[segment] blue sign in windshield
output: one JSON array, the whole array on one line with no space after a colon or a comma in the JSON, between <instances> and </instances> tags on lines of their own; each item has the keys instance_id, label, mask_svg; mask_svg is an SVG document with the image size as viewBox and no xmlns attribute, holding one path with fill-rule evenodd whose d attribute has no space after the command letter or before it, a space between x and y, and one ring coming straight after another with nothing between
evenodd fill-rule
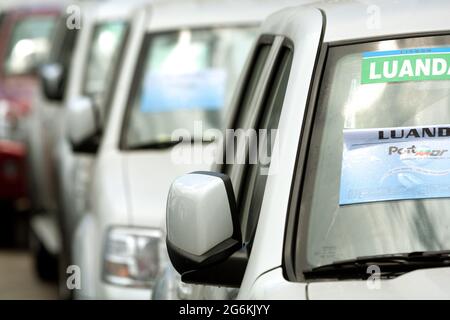
<instances>
[{"instance_id":1,"label":"blue sign in windshield","mask_svg":"<svg viewBox=\"0 0 450 320\"><path fill-rule=\"evenodd\" d=\"M224 105L226 90L226 74L225 70L219 69L208 69L189 73L181 74L151 73L146 76L141 99L141 112L169 112L181 109L193 109L214 110L219 109Z\"/></svg>"}]
</instances>

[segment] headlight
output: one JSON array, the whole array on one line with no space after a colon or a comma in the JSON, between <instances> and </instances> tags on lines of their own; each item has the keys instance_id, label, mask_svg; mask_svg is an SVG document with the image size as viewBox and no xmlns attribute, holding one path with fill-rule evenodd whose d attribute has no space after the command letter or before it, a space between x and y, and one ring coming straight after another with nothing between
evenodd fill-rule
<instances>
[{"instance_id":1,"label":"headlight","mask_svg":"<svg viewBox=\"0 0 450 320\"><path fill-rule=\"evenodd\" d=\"M116 227L110 229L106 237L105 249L103 259L103 280L111 284L132 287L151 287L159 274L163 263L161 260L165 260L162 250L164 250L164 245L161 231L157 229L135 228Z\"/></svg>"}]
</instances>

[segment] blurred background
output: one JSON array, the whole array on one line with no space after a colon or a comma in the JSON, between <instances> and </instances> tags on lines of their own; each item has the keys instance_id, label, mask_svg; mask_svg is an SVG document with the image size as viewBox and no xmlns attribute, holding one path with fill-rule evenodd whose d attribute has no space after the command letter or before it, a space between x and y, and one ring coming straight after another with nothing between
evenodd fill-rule
<instances>
[{"instance_id":1,"label":"blurred background","mask_svg":"<svg viewBox=\"0 0 450 320\"><path fill-rule=\"evenodd\" d=\"M68 44L66 36L61 36L61 29L69 16L75 30L80 27L77 14L81 5L93 8L98 4L109 1L97 0L84 1L42 0L0 0L0 63L1 67L0 84L0 299L53 299L64 298L58 288L58 280L56 276L57 260L42 245L31 225L34 215L45 208L32 203L40 196L40 187L33 184L30 172L35 169L28 158L29 149L27 144L34 142L27 137L30 126L28 118L42 85L39 78L41 66L50 61L61 51L72 50ZM113 1L118 6L129 6L130 2L142 3L150 1L133 0L121 1ZM67 56L65 63L70 65L72 57ZM50 160L43 165L51 165ZM43 234L50 234L47 229ZM94 73L99 71L93 67ZM35 131L31 134L40 134ZM44 265L39 264L44 260Z\"/></svg>"},{"instance_id":2,"label":"blurred background","mask_svg":"<svg viewBox=\"0 0 450 320\"><path fill-rule=\"evenodd\" d=\"M39 17L36 11L33 15L34 8L48 5L40 1L2 0L0 4L0 51L2 70L0 81L0 166L0 213L1 217L0 230L0 299L58 299L58 294L56 282L42 280L38 276L35 269L35 261L31 252L31 238L30 223L31 209L28 186L25 181L27 177L27 170L24 159L26 148L23 142L23 133L19 128L20 117L27 113L27 109L30 105L29 98L31 94L32 87L37 86L36 73L31 70L46 60L49 53L55 15ZM47 4L56 6L57 2Z\"/></svg>"}]
</instances>

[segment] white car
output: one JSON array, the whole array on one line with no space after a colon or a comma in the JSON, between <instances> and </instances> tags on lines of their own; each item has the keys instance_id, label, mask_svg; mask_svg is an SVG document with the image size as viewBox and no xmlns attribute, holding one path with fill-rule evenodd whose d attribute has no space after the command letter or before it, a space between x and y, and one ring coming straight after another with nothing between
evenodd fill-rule
<instances>
[{"instance_id":1,"label":"white car","mask_svg":"<svg viewBox=\"0 0 450 320\"><path fill-rule=\"evenodd\" d=\"M102 3L86 2L67 5L67 15L62 18L57 29L55 43L50 61L41 70L43 93L36 98L35 104L36 108L30 120L31 175L34 182L35 208L43 213L33 218L32 225L45 252L59 256L61 290L66 286L66 270L71 261L70 245L75 227L86 207L85 201L89 186L91 165L97 146L97 140L108 111L104 106L108 104L108 98L115 85L115 73L123 52L132 13L141 6L133 3L127 4L116 1L109 1ZM98 110L99 131L92 137L83 137L87 139L75 149L70 145L66 135L71 110L87 105L94 105ZM48 269L48 255L38 250L37 261L41 269Z\"/></svg>"},{"instance_id":2,"label":"white car","mask_svg":"<svg viewBox=\"0 0 450 320\"><path fill-rule=\"evenodd\" d=\"M346 1L342 3L321 3L282 10L267 19L260 30L258 45L245 70L245 79L239 87L235 106L236 116L232 117L228 129L264 129L276 136L272 144L271 163L258 161L255 165L225 164L216 172L187 174L175 180L170 190L167 208L167 245L170 259L184 282L206 284L194 297L210 298L210 286L237 287L239 299L450 299L449 236L449 161L444 152L449 149L450 97L450 21L446 18L450 5L447 1L432 0L422 4L406 1ZM237 145L244 150L252 145Z\"/></svg>"},{"instance_id":3,"label":"white car","mask_svg":"<svg viewBox=\"0 0 450 320\"><path fill-rule=\"evenodd\" d=\"M33 247L36 259L35 264L39 275L44 278L49 278L57 276L57 257L62 251L61 237L58 225L58 194L55 182L55 157L58 138L62 135L64 114L63 102L66 95L67 79L71 72L70 66L79 29L70 29L66 27L68 16L64 14L58 18L53 35L50 56L44 65L40 68L41 88L35 93L30 114L26 119L26 138L28 154L28 167L27 173L29 181L29 191L31 198L31 204L34 214L31 220L32 229L37 241Z\"/></svg>"},{"instance_id":4,"label":"white car","mask_svg":"<svg viewBox=\"0 0 450 320\"><path fill-rule=\"evenodd\" d=\"M164 253L164 221L167 192L173 179L183 173L208 168L208 162L200 156L198 161L181 157L185 151L191 152L191 142L178 144L172 138L173 133L180 129L185 133L193 135L192 140L201 146L214 145L214 143L198 143L203 139L208 140L204 130L222 127L222 110L228 103L242 68L255 39L256 28L262 20L272 12L286 5L299 2L287 1L191 1L156 1L151 6L151 17L146 20L141 33L133 32L127 48L127 52L118 80L117 88L111 106L111 114L101 142L93 173L92 192L89 198L91 208L77 228L74 244L74 262L81 268L82 289L75 292L79 298L136 299L149 299L155 279L168 262ZM86 125L93 121L79 116L83 120L73 124L74 132L94 130ZM195 158L199 153L195 151L189 155ZM195 121L203 126L199 130Z\"/></svg>"}]
</instances>

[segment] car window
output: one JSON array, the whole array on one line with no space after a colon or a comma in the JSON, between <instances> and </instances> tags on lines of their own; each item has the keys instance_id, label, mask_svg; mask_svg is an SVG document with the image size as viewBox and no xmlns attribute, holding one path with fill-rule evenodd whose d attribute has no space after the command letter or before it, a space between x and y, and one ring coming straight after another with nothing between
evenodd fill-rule
<instances>
[{"instance_id":1,"label":"car window","mask_svg":"<svg viewBox=\"0 0 450 320\"><path fill-rule=\"evenodd\" d=\"M388 153L375 154L373 148L384 145L378 142L370 146L371 140L354 156L343 159L347 148L343 133L348 132L361 136L368 132L376 132L380 138L386 130L378 128L394 128L441 125L450 124L450 84L445 52L449 52L450 36L441 36L382 41L331 47L328 51L324 74L319 91L304 179L300 216L305 218L300 227L297 250L304 269L331 263L338 260L352 259L361 256L450 249L450 218L447 212L450 207L450 198L430 199L433 195L442 191L445 186L432 183L427 190L422 190L423 182L428 180L441 181L448 179L448 171L441 170L438 177L430 164L429 158L422 157L411 165L410 157L397 156L401 169L380 173L374 169L387 167L391 161ZM378 199L374 201L356 201L343 204L341 190L352 183L356 191L358 185L366 184L370 187L358 191L358 197L364 199L370 196ZM419 199L397 198L393 201L384 201L382 198L399 192L406 194L417 191ZM369 69L365 70L363 59L371 56L386 60L379 69L376 63L368 65ZM431 58L418 58L415 63L404 63L420 54L429 54L435 52L441 55L435 61ZM417 72L429 75L437 70L442 78L415 77ZM448 158L442 157L440 163L450 169ZM364 78L370 71L371 82ZM433 67L439 60L439 67Z\"/></svg>"},{"instance_id":2,"label":"car window","mask_svg":"<svg viewBox=\"0 0 450 320\"><path fill-rule=\"evenodd\" d=\"M31 72L48 58L50 46L50 39L56 20L55 16L44 16L30 16L19 20L15 23L8 46L6 58L4 64L4 70L6 74L25 74Z\"/></svg>"},{"instance_id":3,"label":"car window","mask_svg":"<svg viewBox=\"0 0 450 320\"><path fill-rule=\"evenodd\" d=\"M75 46L78 33L78 29L74 28L73 29L67 28L66 23L67 16L62 16L57 20L51 39L51 45L49 55L46 63L52 64L56 64L62 68L63 72L63 77L60 84L63 89L66 85L66 81L70 72L71 61Z\"/></svg>"},{"instance_id":4,"label":"car window","mask_svg":"<svg viewBox=\"0 0 450 320\"><path fill-rule=\"evenodd\" d=\"M85 78L82 89L84 95L94 98L95 103L99 106L103 106L105 92L109 87L113 79L112 75L119 59L121 46L124 40L127 28L127 23L122 21L111 21L96 25L93 34L90 46L86 65Z\"/></svg>"},{"instance_id":5,"label":"car window","mask_svg":"<svg viewBox=\"0 0 450 320\"><path fill-rule=\"evenodd\" d=\"M206 129L222 127L223 108L229 104L235 86L255 36L255 29L251 27L227 27L229 28L191 29L147 35L142 51L139 65L131 92L124 127L122 147L126 149L136 149L170 142L173 131L181 128L190 132L194 139L201 140ZM195 123L201 123L202 129L194 131Z\"/></svg>"},{"instance_id":6,"label":"car window","mask_svg":"<svg viewBox=\"0 0 450 320\"><path fill-rule=\"evenodd\" d=\"M257 124L256 128L259 134L257 137L259 151L266 149L268 150L259 153L259 158L257 164L247 164L246 170L241 183L244 187L242 189L241 203L238 204L239 210L241 214L241 224L244 243L250 243L249 250L251 249L251 243L255 233L258 221L270 165L272 156L273 144L276 134L289 78L293 55L291 50L287 47L282 47L278 58L274 66L273 74L268 87L265 98L261 107L260 120Z\"/></svg>"},{"instance_id":7,"label":"car window","mask_svg":"<svg viewBox=\"0 0 450 320\"><path fill-rule=\"evenodd\" d=\"M72 54L74 50L75 45L78 32L78 29L74 28L73 29L67 28L66 23L67 16L63 16L59 18L55 26L52 38L52 42L49 55L48 61L52 63L59 63L66 68L69 67L70 62Z\"/></svg>"}]
</instances>

